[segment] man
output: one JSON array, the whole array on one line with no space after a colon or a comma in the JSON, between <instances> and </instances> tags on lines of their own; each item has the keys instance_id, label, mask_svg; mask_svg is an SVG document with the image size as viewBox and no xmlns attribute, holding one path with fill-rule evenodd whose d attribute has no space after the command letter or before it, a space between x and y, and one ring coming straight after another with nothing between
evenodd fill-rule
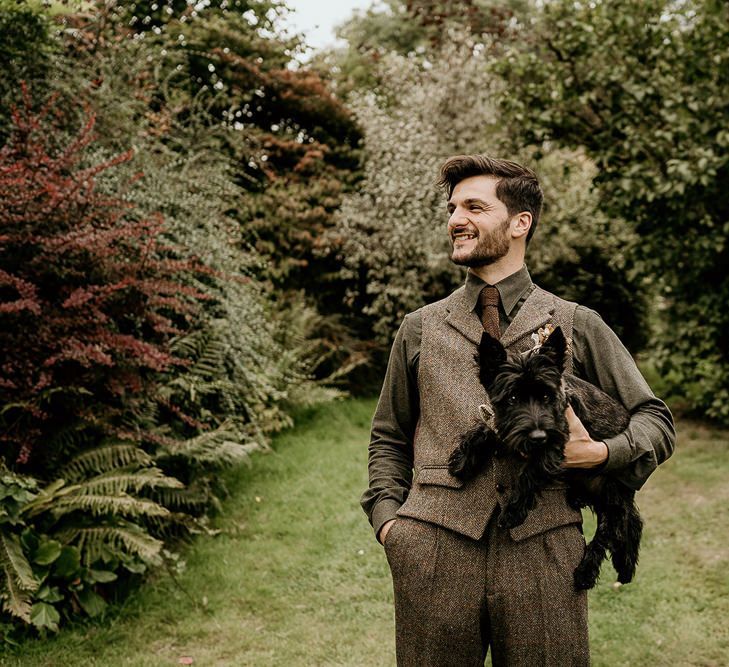
<instances>
[{"instance_id":1,"label":"man","mask_svg":"<svg viewBox=\"0 0 729 667\"><path fill-rule=\"evenodd\" d=\"M621 401L631 413L630 426L621 434L604 442L594 442L570 407L567 414L571 434L565 450L565 467L592 469L600 467L638 490L654 469L672 454L675 436L670 410L653 394L618 338L594 311L563 300L533 285L524 262L526 247L537 226L543 194L533 171L511 161L475 155L451 157L442 167L440 183L448 194L448 231L454 263L469 267L465 285L446 298L407 315L395 338L381 395L373 420L369 456L369 486L361 502L388 557L394 582L398 665L481 666L490 646L493 665L589 665L586 592L575 592L571 577L584 552L580 513L567 505L564 484L558 482L544 490L523 524L507 531L496 526L499 509L517 472L514 462L493 457L485 470L466 484L448 474L448 457L478 415L478 406L487 401L474 357L483 329L494 330L507 350L524 351L533 345L531 335L547 323L561 326L571 344L567 368Z\"/></svg>"}]
</instances>

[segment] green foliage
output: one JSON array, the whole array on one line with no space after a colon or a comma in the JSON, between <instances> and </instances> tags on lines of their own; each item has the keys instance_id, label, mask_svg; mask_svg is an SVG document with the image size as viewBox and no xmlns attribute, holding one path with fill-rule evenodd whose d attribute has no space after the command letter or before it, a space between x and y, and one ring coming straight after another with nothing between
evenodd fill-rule
<instances>
[{"instance_id":1,"label":"green foliage","mask_svg":"<svg viewBox=\"0 0 729 667\"><path fill-rule=\"evenodd\" d=\"M216 271L190 277L190 286L209 296L192 332L172 342L173 354L186 362L164 375L160 389L145 406L137 408L135 421L156 434L146 445L167 471L185 481L186 488L154 491L177 508L200 512L214 499L218 467L246 458L250 450L267 445L269 434L291 423L287 412L295 396L323 395L308 378L315 365L313 330L309 327L304 340L292 334L292 323L311 314L301 301L290 304L284 318L272 289L255 278L265 263L256 251L240 244L244 231L239 212L250 209L255 196L248 177L242 178L236 161L228 151L254 150L251 129L211 122L226 93L201 89L191 98L187 92L191 75L183 48L174 51L168 43L128 39L119 41L113 49L99 49L88 62L82 51L73 56L85 66L59 84L64 96L80 89L98 112L98 127L103 148L98 149L99 160L131 141L136 145L136 158L101 183L106 192L118 192L140 169L144 175L125 196L141 218L156 210L165 215L165 236L175 247L188 249L179 259L202 261ZM245 39L245 34L230 33L226 39ZM223 18L214 15L209 19L217 26ZM59 66L70 72L74 61ZM87 81L93 66L94 82ZM197 29L209 24L198 20Z\"/></svg>"},{"instance_id":2,"label":"green foliage","mask_svg":"<svg viewBox=\"0 0 729 667\"><path fill-rule=\"evenodd\" d=\"M380 74L383 83L376 93L353 95L351 105L365 131L365 167L363 179L357 191L346 196L338 215L338 224L329 236L330 242L338 248L344 267L343 274L353 285L348 296L348 308L367 317L378 340L387 342L405 313L444 292L444 286L454 285L460 272L448 263L443 196L434 185L439 164L452 151L466 146L473 137L494 125L493 106L490 100L493 90L484 81L472 96L468 114L459 114L449 102L464 94L480 76L484 61L483 50L474 52L473 44L461 48L452 47L428 70L415 59L390 54L383 59ZM450 76L454 68L461 70L461 77Z\"/></svg>"},{"instance_id":3,"label":"green foliage","mask_svg":"<svg viewBox=\"0 0 729 667\"><path fill-rule=\"evenodd\" d=\"M57 631L62 615L69 616L81 609L90 616L101 614L107 604L99 593L105 590L104 585L116 582L122 573L138 573L161 562L162 541L152 536L154 521L177 521L167 508L144 495L162 489L182 489L181 482L162 473L143 452L133 453L134 444L107 444L78 455L60 472L65 475L41 487L33 477L19 475L2 467L0 485L0 593L5 613L42 631Z\"/></svg>"},{"instance_id":4,"label":"green foliage","mask_svg":"<svg viewBox=\"0 0 729 667\"><path fill-rule=\"evenodd\" d=\"M295 45L277 36L268 37L245 16L211 7L193 20L168 23L159 36L145 34L143 39L116 39L114 49L99 48L85 61L83 44L74 46L83 65L80 75L71 62L65 69L71 74L58 84L74 94L82 88L98 110L101 140L117 151L131 135L138 149L132 169L142 169L146 177L130 195L142 211L162 210L172 237L234 280L216 290L228 294L215 302L235 304L234 324L229 313L213 306L214 316L229 319L234 336L263 341L277 339L265 322L276 309L292 309L295 318L306 303L314 305L321 314L337 313L346 287L337 271L336 257L320 242L326 229L334 224L333 214L356 166L353 149L359 135L347 110L327 90L324 80L308 70L289 68ZM248 344L239 347L248 364L269 357L280 360L280 353L251 352ZM292 288L308 290L304 301L293 294L279 301L281 292ZM117 180L108 186L113 192L120 184ZM320 378L332 369L317 370Z\"/></svg>"},{"instance_id":5,"label":"green foliage","mask_svg":"<svg viewBox=\"0 0 729 667\"><path fill-rule=\"evenodd\" d=\"M605 212L627 219L641 240L631 247L630 260L636 272L659 290L662 321L652 348L659 370L675 393L686 396L692 408L710 417L729 421L729 322L725 305L729 296L729 278L726 272L729 198L725 183L729 174L728 94L729 6L713 0L682 2L624 0L588 3L556 2L545 4L535 49L511 52L500 69L521 94L504 99L505 113L513 118L523 140L584 147L599 169L596 178Z\"/></svg>"},{"instance_id":6,"label":"green foliage","mask_svg":"<svg viewBox=\"0 0 729 667\"><path fill-rule=\"evenodd\" d=\"M387 0L369 7L365 12L357 12L338 28L338 37L348 43L346 47L315 55L314 61L319 69L336 71L337 92L347 98L352 91L370 89L380 83L378 64L381 58L388 53L428 59L449 43L461 44L469 39L502 42L517 38L529 18L534 3L530 0L512 0L508 2L489 0Z\"/></svg>"},{"instance_id":7,"label":"green foliage","mask_svg":"<svg viewBox=\"0 0 729 667\"><path fill-rule=\"evenodd\" d=\"M333 214L358 165L355 147L361 136L348 110L329 90L323 77L293 61L300 48L299 39L282 32L277 17L286 11L281 2L211 2L185 11L182 3L133 3L105 10L99 1L100 14L108 13L104 39L120 41L116 50L128 58L124 71L98 65L101 49L98 43L76 45L93 53L93 66L86 71L102 71L97 101L111 111L109 118L119 118L109 101L122 97L126 105L131 97L117 93L117 84L127 79L122 91L134 86L146 108L135 112L167 148L183 156L200 144L186 141L194 130L206 148L215 143L214 154L222 159L234 185L238 185L237 202L225 212L240 225L237 231L241 243L252 248L261 260L253 268L255 275L285 292L292 285L307 289L320 312L330 313L343 296L344 287L333 269L334 259L322 253L318 238L333 224ZM99 30L100 19L69 18L88 34ZM121 40L133 30L141 31L134 40Z\"/></svg>"},{"instance_id":8,"label":"green foliage","mask_svg":"<svg viewBox=\"0 0 729 667\"><path fill-rule=\"evenodd\" d=\"M197 175L202 162L209 161L211 168L205 174L222 174L235 189L224 200L225 217L234 225L227 231L258 260L244 262L250 276L270 284L278 295L285 293L280 306L299 311L298 291L306 290L305 301L323 315L337 317L347 284L339 273L336 255L321 239L335 224L334 214L344 193L353 187L359 165L356 147L361 135L348 109L331 93L324 77L293 61L301 46L297 38L283 33L277 25L277 15L284 11L281 3L251 2L247 11L215 2L191 20L172 17L156 39L157 49L147 48L145 60L154 62L155 74L147 78L155 92L149 95L149 105L162 131L159 139L184 159L190 147L210 147L210 155L193 165ZM209 205L209 188L204 188L203 203ZM316 333L321 337L333 329L320 321L327 328ZM314 369L320 378L332 369ZM185 137L180 135L181 126L187 128Z\"/></svg>"},{"instance_id":9,"label":"green foliage","mask_svg":"<svg viewBox=\"0 0 729 667\"><path fill-rule=\"evenodd\" d=\"M38 587L38 582L33 573L31 567L22 551L18 536L14 534L7 534L3 531L0 535L0 566L4 575L4 584L2 594L4 611L27 622L31 620L31 597Z\"/></svg>"},{"instance_id":10,"label":"green foliage","mask_svg":"<svg viewBox=\"0 0 729 667\"><path fill-rule=\"evenodd\" d=\"M121 595L140 574L174 556L162 547L176 537L205 530L204 516L225 492L219 471L247 459L254 449L266 448L271 433L291 423L291 407L337 396L310 377L326 354L315 336L323 320L303 299L286 301L271 286L307 266L321 228L328 224L342 187L338 174L347 167L351 145L338 150L340 139L353 133L348 112L329 94L318 76L286 69L297 42L266 33L275 23L268 13L275 3L217 3L202 12L172 1L153 9L150 3L98 3L99 13L65 14L58 19L65 27L43 83L60 95L64 125L47 134L53 145L67 146L85 120L81 107L96 110L96 140L84 155L82 166L98 177L96 192L109 200L123 196L125 216L136 223L164 214L163 246L149 261L165 260L180 268L207 265L211 270L185 273L177 293L201 295L201 308L174 322L157 319L155 325L170 344L175 366L148 368L143 395L127 389L117 392L113 412L88 410L84 420L71 419L51 389L44 405L54 424L43 443L49 455L33 463L35 478L8 471L13 486L0 501L1 556L0 590L4 603L3 621L12 618L41 632L54 631L73 615L102 615L107 600ZM261 230L276 239L261 213L305 222L309 231L296 230L294 220L283 235L290 241L265 253ZM100 392L71 387L62 399L93 404ZM132 159L105 173L92 169L134 146ZM284 192L298 197L289 216L271 205ZM27 406L19 397L0 408L3 420ZM126 22L134 17L150 31L134 38ZM292 244L301 247L300 256L287 265ZM170 307L169 294L153 301L162 309Z\"/></svg>"},{"instance_id":11,"label":"green foliage","mask_svg":"<svg viewBox=\"0 0 729 667\"><path fill-rule=\"evenodd\" d=\"M13 0L0 0L0 65L3 75L0 79L0 145L4 144L9 132L10 124L10 101L17 98L19 81L25 81L31 85L43 81L50 67L50 60L55 50L55 43L50 34L49 20L38 8Z\"/></svg>"},{"instance_id":12,"label":"green foliage","mask_svg":"<svg viewBox=\"0 0 729 667\"><path fill-rule=\"evenodd\" d=\"M593 162L580 151L553 148L548 151L523 152L527 162L534 161L545 196L543 215L527 253L527 262L533 278L539 285L565 298L595 309L619 336L629 350L635 354L644 348L648 339L647 321L650 286L638 276L631 260L630 250L637 242L638 236L622 218L609 216L602 210L599 193L593 185L597 170ZM540 153L539 160L533 158Z\"/></svg>"}]
</instances>

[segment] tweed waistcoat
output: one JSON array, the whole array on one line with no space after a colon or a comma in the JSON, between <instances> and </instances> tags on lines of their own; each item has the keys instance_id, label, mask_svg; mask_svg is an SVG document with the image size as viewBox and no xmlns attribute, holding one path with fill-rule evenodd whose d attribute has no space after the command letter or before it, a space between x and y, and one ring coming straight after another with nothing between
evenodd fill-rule
<instances>
[{"instance_id":1,"label":"tweed waistcoat","mask_svg":"<svg viewBox=\"0 0 729 667\"><path fill-rule=\"evenodd\" d=\"M504 505L519 468L511 459L491 457L487 466L479 475L465 483L449 474L447 467L448 459L461 437L478 420L478 406L489 401L479 378L475 357L483 330L480 320L465 299L465 289L461 287L448 297L422 309L422 334L418 373L418 385L420 397L420 414L414 438L414 480L409 495L396 514L434 523L474 539L480 539L497 505ZM533 347L532 334L548 323L560 326L569 342L572 337L572 325L576 304L561 299L535 286L501 338L501 343L511 352L523 352ZM520 540L558 526L581 521L581 514L566 503L564 482L556 482L538 495L537 504L523 524L511 529L511 538ZM568 346L567 371L571 370L571 346Z\"/></svg>"}]
</instances>

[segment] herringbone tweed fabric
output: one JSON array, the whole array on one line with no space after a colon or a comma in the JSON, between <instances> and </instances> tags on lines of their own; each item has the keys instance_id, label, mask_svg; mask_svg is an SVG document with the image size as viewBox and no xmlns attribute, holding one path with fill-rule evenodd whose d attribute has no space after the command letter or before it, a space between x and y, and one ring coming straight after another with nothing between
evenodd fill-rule
<instances>
[{"instance_id":1,"label":"herringbone tweed fabric","mask_svg":"<svg viewBox=\"0 0 729 667\"><path fill-rule=\"evenodd\" d=\"M581 667L589 664L586 591L574 592L572 576L584 550L584 539L577 523L562 526L518 542L492 521L483 540L473 540L436 525L401 517L393 525L384 544L393 577L395 600L397 661L399 667L482 667L489 643L493 667Z\"/></svg>"},{"instance_id":2,"label":"herringbone tweed fabric","mask_svg":"<svg viewBox=\"0 0 729 667\"><path fill-rule=\"evenodd\" d=\"M503 501L505 490L512 485L518 467L512 460L496 459L477 477L465 484L448 473L447 464L450 453L456 448L460 437L478 420L479 406L489 400L479 380L478 364L474 358L483 330L479 317L466 305L461 287L448 298L422 308L422 336L418 375L420 414L414 440L414 480L409 495L396 514L437 524L475 539L480 539L497 505ZM534 346L530 335L549 322L561 326L567 339L571 340L575 304L560 299L537 287L531 293L502 337L501 342L510 351L523 351ZM530 512L524 523L511 531L512 538L519 540L560 525L581 522L581 514L566 504L564 484L558 484L542 493L534 510ZM568 356L568 371L571 366L571 352Z\"/></svg>"},{"instance_id":3,"label":"herringbone tweed fabric","mask_svg":"<svg viewBox=\"0 0 729 667\"><path fill-rule=\"evenodd\" d=\"M487 645L492 645L494 665L545 665L557 667L589 664L586 596L573 591L572 574L584 553L580 512L567 505L564 484L558 483L544 490L523 524L507 532L495 528L496 507L503 502L517 472L517 465L509 459L493 458L485 470L466 484L449 475L447 461L461 437L478 417L478 406L488 400L478 377L478 365L474 357L483 329L481 321L466 302L463 287L445 299L422 309L422 335L418 374L420 414L414 440L414 483L385 542L395 588L398 664L423 666L482 665ZM575 305L535 287L500 340L507 349L519 352L532 348L531 334L548 323L561 326L570 342ZM566 365L571 370L571 350Z\"/></svg>"}]
</instances>

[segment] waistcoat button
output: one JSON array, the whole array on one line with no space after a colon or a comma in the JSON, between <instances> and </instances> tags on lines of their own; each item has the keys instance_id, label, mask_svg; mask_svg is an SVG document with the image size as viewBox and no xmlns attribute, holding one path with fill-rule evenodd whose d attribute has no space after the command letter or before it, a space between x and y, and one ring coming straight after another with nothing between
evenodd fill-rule
<instances>
[{"instance_id":1,"label":"waistcoat button","mask_svg":"<svg viewBox=\"0 0 729 667\"><path fill-rule=\"evenodd\" d=\"M506 489L506 487L502 484L501 483L497 483L496 486L496 491L499 493L503 493Z\"/></svg>"}]
</instances>

